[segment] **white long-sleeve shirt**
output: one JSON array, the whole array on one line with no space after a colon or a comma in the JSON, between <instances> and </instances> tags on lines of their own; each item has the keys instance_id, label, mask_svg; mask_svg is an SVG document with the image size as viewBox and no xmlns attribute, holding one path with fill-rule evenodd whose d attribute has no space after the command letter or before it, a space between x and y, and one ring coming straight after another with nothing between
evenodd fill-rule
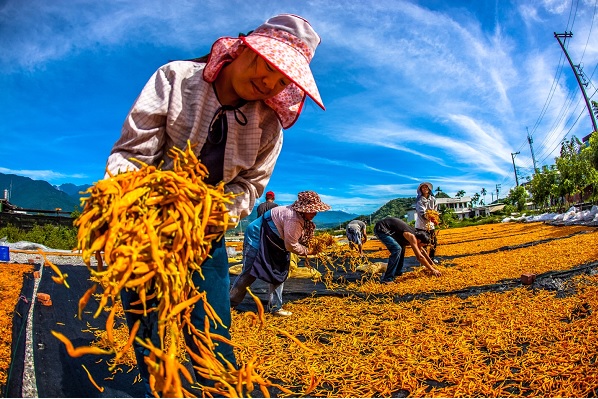
<instances>
[{"instance_id":1,"label":"white long-sleeve shirt","mask_svg":"<svg viewBox=\"0 0 598 399\"><path fill-rule=\"evenodd\" d=\"M210 123L220 104L211 85L202 78L205 64L189 61L174 61L163 66L156 71L147 83L133 105L123 125L121 136L114 145L105 168L113 174L136 169L140 166L129 159L133 157L149 165L158 165L164 160L162 170L172 169L173 163L167 152L174 146L185 150L189 139L198 157L206 140ZM274 111L261 101L251 101L239 108L248 120L244 127L236 121L233 111L227 111L228 130L223 169L223 178L226 192L243 193L235 198L235 204L229 206L229 214L238 220L249 215L254 206L256 199L260 197L269 181L282 147L283 137L281 125Z\"/></svg>"},{"instance_id":2,"label":"white long-sleeve shirt","mask_svg":"<svg viewBox=\"0 0 598 399\"><path fill-rule=\"evenodd\" d=\"M421 194L419 194L416 201L416 209L415 228L425 230L434 230L435 226L426 218L425 214L426 210L437 210L436 200L434 196L431 195L427 198Z\"/></svg>"}]
</instances>

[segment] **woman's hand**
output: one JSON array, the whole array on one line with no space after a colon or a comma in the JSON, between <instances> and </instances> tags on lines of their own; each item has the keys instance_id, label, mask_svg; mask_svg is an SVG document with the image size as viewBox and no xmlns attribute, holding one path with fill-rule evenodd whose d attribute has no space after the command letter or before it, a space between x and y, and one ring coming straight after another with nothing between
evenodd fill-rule
<instances>
[{"instance_id":1,"label":"woman's hand","mask_svg":"<svg viewBox=\"0 0 598 399\"><path fill-rule=\"evenodd\" d=\"M432 268L433 269L429 269L432 274L437 277L440 277L441 276L441 272L439 270Z\"/></svg>"}]
</instances>

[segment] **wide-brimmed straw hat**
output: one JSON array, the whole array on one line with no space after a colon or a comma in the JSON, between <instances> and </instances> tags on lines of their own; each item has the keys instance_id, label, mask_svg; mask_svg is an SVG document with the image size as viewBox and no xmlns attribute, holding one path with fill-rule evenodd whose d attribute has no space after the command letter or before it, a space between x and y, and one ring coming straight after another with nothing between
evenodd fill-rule
<instances>
[{"instance_id":1,"label":"wide-brimmed straw hat","mask_svg":"<svg viewBox=\"0 0 598 399\"><path fill-rule=\"evenodd\" d=\"M283 127L288 128L296 122L302 110L306 95L313 99L321 108L325 109L309 65L321 40L308 21L296 15L288 14L281 14L271 18L254 30L248 35L237 38L227 37L220 38L213 44L207 64L204 70L204 79L209 82L214 82L222 66L238 56L240 44L244 44L262 57L292 81L283 91L274 97L263 101L275 111Z\"/></svg>"},{"instance_id":2,"label":"wide-brimmed straw hat","mask_svg":"<svg viewBox=\"0 0 598 399\"><path fill-rule=\"evenodd\" d=\"M417 191L419 192L421 191L421 187L424 185L428 186L430 192L432 192L433 188L433 185L431 183L427 182L422 182L418 187Z\"/></svg>"},{"instance_id":3,"label":"wide-brimmed straw hat","mask_svg":"<svg viewBox=\"0 0 598 399\"><path fill-rule=\"evenodd\" d=\"M321 200L319 196L316 192L312 191L304 191L299 193L298 194L298 198L290 207L295 210L299 212L311 213L315 213L329 210L331 207L323 202Z\"/></svg>"}]
</instances>

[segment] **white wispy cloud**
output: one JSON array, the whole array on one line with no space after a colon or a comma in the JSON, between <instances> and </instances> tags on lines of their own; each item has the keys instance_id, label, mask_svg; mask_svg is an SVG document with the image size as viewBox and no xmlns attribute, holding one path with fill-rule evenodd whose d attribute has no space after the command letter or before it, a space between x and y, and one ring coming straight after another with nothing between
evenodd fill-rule
<instances>
[{"instance_id":1,"label":"white wispy cloud","mask_svg":"<svg viewBox=\"0 0 598 399\"><path fill-rule=\"evenodd\" d=\"M379 173L413 180L418 180L414 177L409 175L398 173L392 170L387 170L373 167L365 163L350 161L352 160L342 160L330 158L326 158L308 155L306 155L297 158L299 164L307 163L311 165L318 165L324 168L331 165L338 166L346 169L350 169L371 171Z\"/></svg>"},{"instance_id":2,"label":"white wispy cloud","mask_svg":"<svg viewBox=\"0 0 598 399\"><path fill-rule=\"evenodd\" d=\"M42 180L46 181L51 182L55 180L59 180L72 178L73 179L85 179L89 177L83 174L66 174L53 171L49 170L26 170L22 169L16 170L0 167L0 173L7 174L11 174L28 177L35 180Z\"/></svg>"},{"instance_id":3,"label":"white wispy cloud","mask_svg":"<svg viewBox=\"0 0 598 399\"><path fill-rule=\"evenodd\" d=\"M135 1L91 2L87 0L5 1L0 12L0 83L8 87L0 98L8 107L2 128L6 137L0 149L11 154L25 146L36 153L36 163L18 158L4 160L3 171L51 181L86 177L82 174L56 173L65 170L104 171L106 151L118 134L128 103L107 110L106 99L125 95L105 92L116 87L128 90L127 95L134 96L130 76L113 73L103 76L104 62L126 62L129 74L136 73L127 60L150 65L163 57L205 54L216 37L246 32L278 12L292 12L307 17L323 39L312 65L328 111L320 111L309 100L300 121L289 134L322 147L292 147L287 140L271 182L283 188L276 199L292 202L302 187L316 186L335 208L376 207L400 195L412 196L419 180L429 180L451 195L462 189L470 194L502 184L505 190L515 183L511 154L517 152L517 167L530 170L532 162L525 127L532 133L536 158L551 164L563 137L588 135L591 125L571 69L552 33L571 29L575 35L566 42L574 64L581 64L589 79L588 94L595 99L598 56L598 24L595 0L568 2L553 0L484 3L455 0L438 5L406 0L372 1L282 0L275 2L160 0L145 0L142 7ZM77 82L87 82L80 90L86 97L84 105L74 89L66 95L62 92L75 81L74 73L80 73ZM93 78L77 69L82 59L94 68ZM101 82L115 82L109 89ZM98 143L91 152L89 142Z\"/></svg>"}]
</instances>

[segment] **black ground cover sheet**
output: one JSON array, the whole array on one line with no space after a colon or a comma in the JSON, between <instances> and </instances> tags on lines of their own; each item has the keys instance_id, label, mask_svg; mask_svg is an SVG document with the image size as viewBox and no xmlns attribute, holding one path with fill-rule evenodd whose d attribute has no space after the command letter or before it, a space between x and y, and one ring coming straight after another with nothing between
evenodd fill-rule
<instances>
[{"instance_id":1,"label":"black ground cover sheet","mask_svg":"<svg viewBox=\"0 0 598 399\"><path fill-rule=\"evenodd\" d=\"M51 278L56 275L51 268L45 266L37 292L51 295L52 306L43 306L40 302L35 303L32 330L36 382L39 397L144 397L143 383L135 382L138 372L136 368L123 367L115 374L109 371L106 361L111 357L88 355L77 358L69 356L63 343L51 334L52 330L62 333L69 338L75 347L89 345L95 340L95 336L89 331L95 329L105 330L107 312L102 312L95 320L93 316L98 306L98 301L92 296L84 312L83 321L77 318L79 300L92 284L88 269L83 266L61 265L60 269L62 273L68 275L66 279L70 288L55 283ZM337 296L345 296L346 292L328 290L323 283L303 278L289 278L285 283L283 297L284 303L312 296L332 295ZM268 285L257 279L251 289L266 305L268 294ZM256 311L256 305L250 295L247 295L237 311ZM357 280L363 278L363 273L339 273L337 277L342 277L346 281ZM413 258L405 258L405 271L409 271L418 262ZM101 392L93 385L82 365L87 368L98 385L105 389ZM231 274L231 284L238 277ZM262 396L258 394L251 396Z\"/></svg>"},{"instance_id":2,"label":"black ground cover sheet","mask_svg":"<svg viewBox=\"0 0 598 399\"><path fill-rule=\"evenodd\" d=\"M133 383L138 373L136 367L131 370L127 368L115 374L112 380L103 380L113 376L105 361L111 357L87 355L77 358L69 356L63 343L51 334L52 330L62 333L69 338L75 347L90 344L96 339L91 332L83 332L95 328L104 330L107 315L104 311L95 320L92 313L98 308L98 301L91 297L81 321L77 317L79 299L93 283L89 280L90 274L85 266L60 266L61 273L68 275L67 280L70 288L55 283L51 278L54 274L51 268L45 266L37 292L50 294L53 306L44 306L38 302L34 308L33 327L33 336L35 372L39 397L144 397L144 391L141 383ZM101 393L92 383L82 365L87 368L98 385L105 388Z\"/></svg>"}]
</instances>

